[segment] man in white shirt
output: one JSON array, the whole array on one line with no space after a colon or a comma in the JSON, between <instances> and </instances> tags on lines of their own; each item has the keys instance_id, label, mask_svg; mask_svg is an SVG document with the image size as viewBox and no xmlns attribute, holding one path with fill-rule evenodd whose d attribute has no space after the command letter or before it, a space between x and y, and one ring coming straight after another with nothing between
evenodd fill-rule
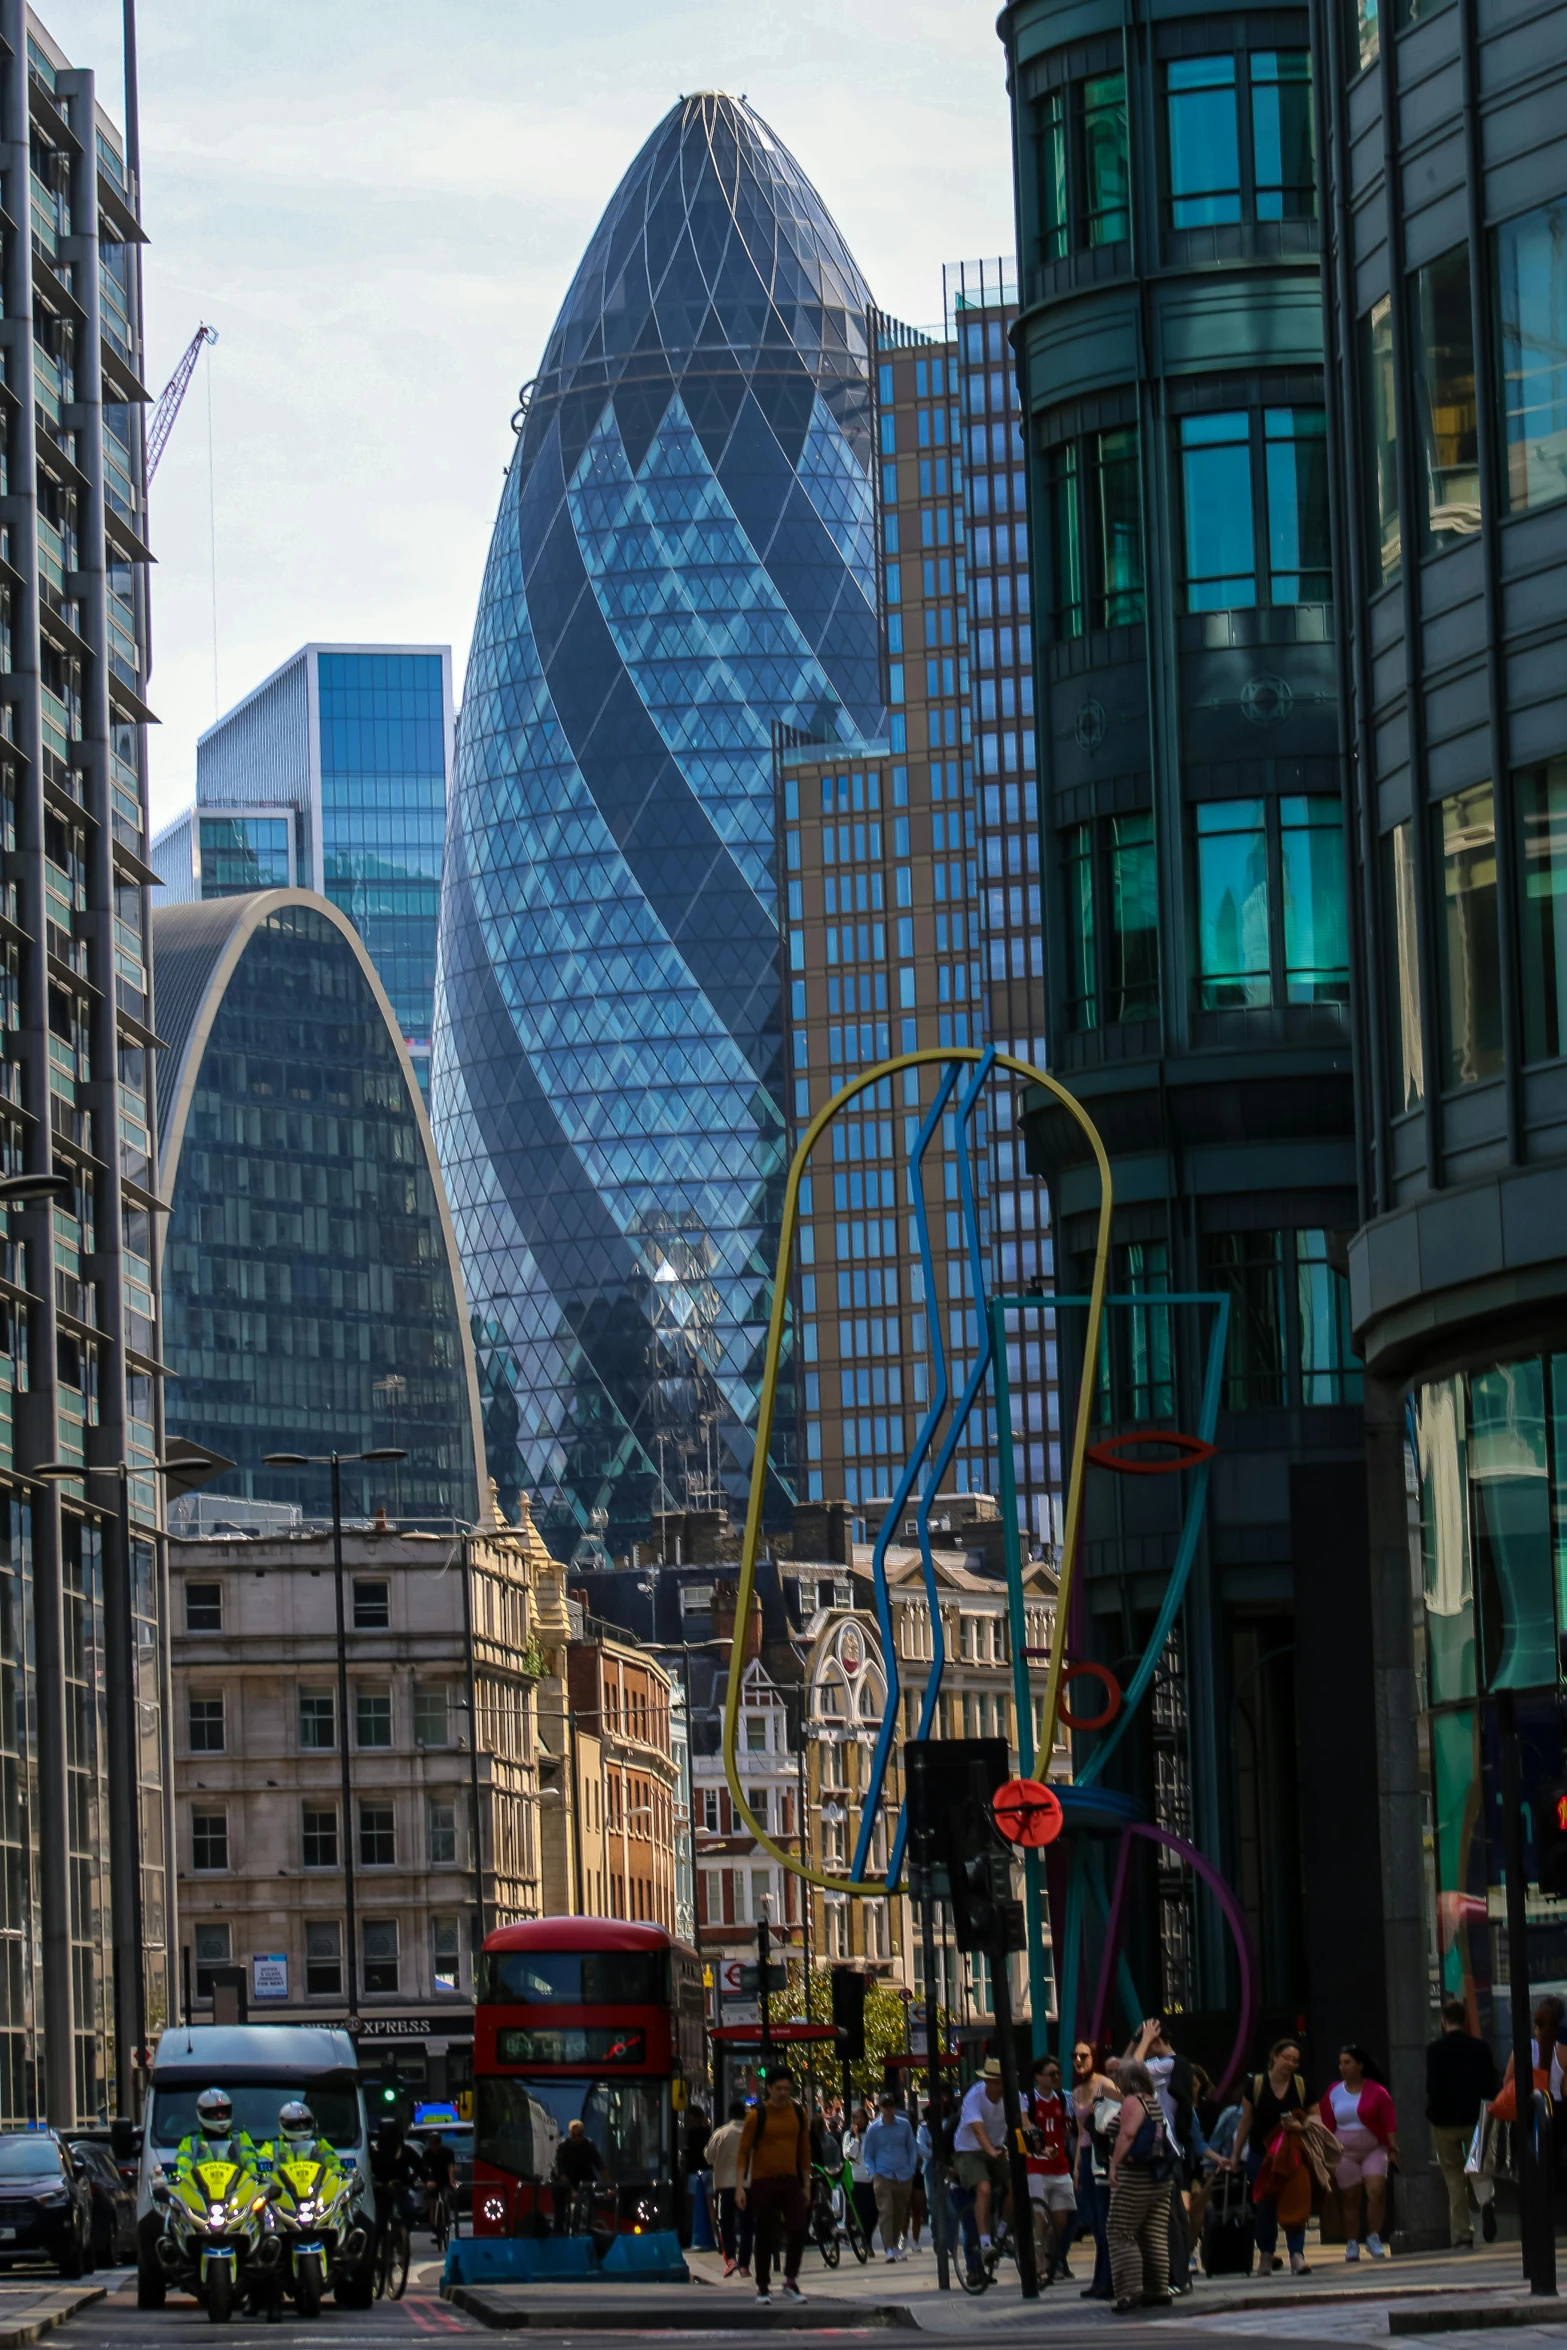
<instances>
[{"instance_id":1,"label":"man in white shirt","mask_svg":"<svg viewBox=\"0 0 1567 2350\"><path fill-rule=\"evenodd\" d=\"M959 2186L975 2190L975 2219L982 2247L989 2247L993 2194L1005 2197L1009 2183L1009 2168L1006 2154L1001 2065L996 2058L986 2059L982 2073L964 2094L959 2124L954 2137L954 2155Z\"/></svg>"},{"instance_id":2,"label":"man in white shirt","mask_svg":"<svg viewBox=\"0 0 1567 2350\"><path fill-rule=\"evenodd\" d=\"M717 2229L726 2277L736 2272L739 2252L736 2201L738 2178L738 2159L746 2109L742 2100L731 2101L727 2119L710 2137L706 2151L716 2198Z\"/></svg>"}]
</instances>

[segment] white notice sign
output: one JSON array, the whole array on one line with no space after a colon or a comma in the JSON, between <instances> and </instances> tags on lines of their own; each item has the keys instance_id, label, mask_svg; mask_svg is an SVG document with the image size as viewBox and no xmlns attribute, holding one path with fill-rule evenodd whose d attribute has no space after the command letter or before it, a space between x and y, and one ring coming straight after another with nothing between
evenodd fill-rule
<instances>
[{"instance_id":1,"label":"white notice sign","mask_svg":"<svg viewBox=\"0 0 1567 2350\"><path fill-rule=\"evenodd\" d=\"M257 2000L286 2000L288 1996L288 1962L286 1954L253 1954L252 1962L253 1980L253 1997Z\"/></svg>"}]
</instances>

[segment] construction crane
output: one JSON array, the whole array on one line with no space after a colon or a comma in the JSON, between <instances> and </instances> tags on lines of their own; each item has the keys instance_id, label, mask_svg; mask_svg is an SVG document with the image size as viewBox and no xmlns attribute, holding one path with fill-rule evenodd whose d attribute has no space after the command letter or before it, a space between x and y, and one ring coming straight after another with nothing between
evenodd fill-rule
<instances>
[{"instance_id":1,"label":"construction crane","mask_svg":"<svg viewBox=\"0 0 1567 2350\"><path fill-rule=\"evenodd\" d=\"M158 400L148 429L146 448L146 480L150 485L170 436L204 345L218 341L217 330L202 322L198 328Z\"/></svg>"}]
</instances>

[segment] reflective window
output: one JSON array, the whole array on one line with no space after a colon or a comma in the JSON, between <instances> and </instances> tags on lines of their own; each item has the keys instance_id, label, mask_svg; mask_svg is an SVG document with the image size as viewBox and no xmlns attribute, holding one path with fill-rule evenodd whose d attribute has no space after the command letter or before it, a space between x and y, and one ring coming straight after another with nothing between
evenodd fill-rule
<instances>
[{"instance_id":1,"label":"reflective window","mask_svg":"<svg viewBox=\"0 0 1567 2350\"><path fill-rule=\"evenodd\" d=\"M1519 927L1523 972L1522 1001L1525 1058L1535 1061L1567 1054L1567 759L1557 759L1522 773L1514 783L1519 827L1519 861L1523 902Z\"/></svg>"},{"instance_id":2,"label":"reflective window","mask_svg":"<svg viewBox=\"0 0 1567 2350\"><path fill-rule=\"evenodd\" d=\"M1046 468L1051 576L1051 620L1057 637L1074 637L1082 633L1084 604L1078 449L1075 443L1059 444L1047 453Z\"/></svg>"},{"instance_id":3,"label":"reflective window","mask_svg":"<svg viewBox=\"0 0 1567 2350\"><path fill-rule=\"evenodd\" d=\"M1468 1527L1466 1390L1463 1379L1451 1379L1415 1390L1416 1447L1421 1519L1427 1691L1430 1704L1439 1705L1476 1694L1474 1639L1472 1557Z\"/></svg>"},{"instance_id":4,"label":"reflective window","mask_svg":"<svg viewBox=\"0 0 1567 2350\"><path fill-rule=\"evenodd\" d=\"M361 1978L363 1990L368 1993L395 1993L399 1987L399 1937L397 1919L366 1919L361 1926Z\"/></svg>"},{"instance_id":5,"label":"reflective window","mask_svg":"<svg viewBox=\"0 0 1567 2350\"><path fill-rule=\"evenodd\" d=\"M1249 57L1255 211L1258 220L1288 220L1314 217L1316 207L1310 63L1306 50L1252 52Z\"/></svg>"},{"instance_id":6,"label":"reflective window","mask_svg":"<svg viewBox=\"0 0 1567 2350\"><path fill-rule=\"evenodd\" d=\"M1092 856L1092 827L1085 825L1071 828L1062 835L1067 944L1067 1002L1069 1022L1077 1030L1097 1027Z\"/></svg>"},{"instance_id":7,"label":"reflective window","mask_svg":"<svg viewBox=\"0 0 1567 2350\"><path fill-rule=\"evenodd\" d=\"M211 2000L214 1992L213 1970L227 1967L232 1963L231 1928L226 1921L205 1921L195 1924L193 1931L195 1970L195 1996L198 2001ZM171 2092L161 2090L158 2095L161 2120L164 2101ZM195 2122L193 2096L190 2100L191 2122ZM170 2142L170 2132L165 2128L163 2135L164 2142Z\"/></svg>"},{"instance_id":8,"label":"reflective window","mask_svg":"<svg viewBox=\"0 0 1567 2350\"><path fill-rule=\"evenodd\" d=\"M211 818L199 817L200 890L204 899L290 885L289 826L287 818Z\"/></svg>"},{"instance_id":9,"label":"reflective window","mask_svg":"<svg viewBox=\"0 0 1567 2350\"><path fill-rule=\"evenodd\" d=\"M1276 1405L1284 1401L1284 1346L1285 1306L1283 1234L1275 1230L1210 1233L1204 1240L1204 1287L1228 1291L1230 1302L1221 1401L1226 1410L1246 1410Z\"/></svg>"},{"instance_id":10,"label":"reflective window","mask_svg":"<svg viewBox=\"0 0 1567 2350\"><path fill-rule=\"evenodd\" d=\"M1285 797L1280 803L1280 829L1286 1000L1290 1002L1348 1004L1349 990L1345 860L1341 802L1334 796Z\"/></svg>"},{"instance_id":11,"label":"reflective window","mask_svg":"<svg viewBox=\"0 0 1567 2350\"><path fill-rule=\"evenodd\" d=\"M1235 60L1233 56L1170 60L1166 78L1171 223L1176 229L1241 220L1241 182Z\"/></svg>"},{"instance_id":12,"label":"reflective window","mask_svg":"<svg viewBox=\"0 0 1567 2350\"><path fill-rule=\"evenodd\" d=\"M1221 414L1183 417L1180 422L1181 475L1187 608L1193 611L1244 608L1256 604L1256 590L1249 415L1244 409Z\"/></svg>"},{"instance_id":13,"label":"reflective window","mask_svg":"<svg viewBox=\"0 0 1567 2350\"><path fill-rule=\"evenodd\" d=\"M1374 584L1386 585L1399 575L1401 556L1401 540L1397 462L1397 408L1393 367L1391 299L1384 295L1360 322L1362 388L1367 403L1363 421L1366 484L1370 494L1368 509L1369 554Z\"/></svg>"},{"instance_id":14,"label":"reflective window","mask_svg":"<svg viewBox=\"0 0 1567 2350\"><path fill-rule=\"evenodd\" d=\"M1444 1086L1460 1086L1500 1074L1502 1063L1496 850L1493 790L1488 782L1449 797L1433 813L1441 888L1441 915L1437 926L1440 1024Z\"/></svg>"},{"instance_id":15,"label":"reflective window","mask_svg":"<svg viewBox=\"0 0 1567 2350\"><path fill-rule=\"evenodd\" d=\"M1473 1375L1469 1380L1468 1478L1472 1504L1475 1580L1480 1601L1481 1661L1486 1686L1524 1688L1553 1684L1557 1676L1556 1616L1551 1535L1551 1506L1545 1414L1545 1373L1540 1358L1528 1358Z\"/></svg>"},{"instance_id":16,"label":"reflective window","mask_svg":"<svg viewBox=\"0 0 1567 2350\"><path fill-rule=\"evenodd\" d=\"M338 1921L311 1919L305 1923L305 1989L308 1996L341 1995L343 1986L341 1926Z\"/></svg>"},{"instance_id":17,"label":"reflective window","mask_svg":"<svg viewBox=\"0 0 1567 2350\"><path fill-rule=\"evenodd\" d=\"M1270 572L1270 600L1273 604L1326 603L1331 599L1331 560L1329 536L1325 410L1314 408L1267 409L1263 416Z\"/></svg>"},{"instance_id":18,"label":"reflective window","mask_svg":"<svg viewBox=\"0 0 1567 2350\"><path fill-rule=\"evenodd\" d=\"M1237 800L1199 805L1195 808L1198 945L1198 1002L1205 1009L1267 1006L1272 999L1265 811L1261 800Z\"/></svg>"},{"instance_id":19,"label":"reflective window","mask_svg":"<svg viewBox=\"0 0 1567 2350\"><path fill-rule=\"evenodd\" d=\"M1113 1022L1157 1018L1159 1005L1158 954L1158 901L1153 819L1150 812L1137 812L1105 819L1109 918L1106 928L1106 1017Z\"/></svg>"},{"instance_id":20,"label":"reflective window","mask_svg":"<svg viewBox=\"0 0 1567 2350\"><path fill-rule=\"evenodd\" d=\"M1420 460L1426 488L1424 527L1427 547L1438 547L1472 535L1481 525L1474 356L1468 247L1462 245L1412 275L1410 309Z\"/></svg>"},{"instance_id":21,"label":"reflective window","mask_svg":"<svg viewBox=\"0 0 1567 2350\"><path fill-rule=\"evenodd\" d=\"M1102 1423L1166 1422L1174 1415L1174 1375L1170 1308L1155 1306L1121 1306L1106 1314L1102 1327L1096 1417ZM1168 1248L1163 1241L1140 1241L1118 1245L1115 1251L1113 1289L1119 1296L1158 1296L1170 1290Z\"/></svg>"},{"instance_id":22,"label":"reflective window","mask_svg":"<svg viewBox=\"0 0 1567 2350\"><path fill-rule=\"evenodd\" d=\"M1353 1350L1344 1236L1300 1228L1293 1235L1296 1275L1299 1345L1300 1401L1308 1406L1360 1401L1363 1383L1362 1364Z\"/></svg>"},{"instance_id":23,"label":"reflective window","mask_svg":"<svg viewBox=\"0 0 1567 2350\"><path fill-rule=\"evenodd\" d=\"M1412 826L1407 820L1386 835L1382 845L1382 884L1389 1058L1393 1115L1416 1109L1425 1093L1418 940L1417 895Z\"/></svg>"},{"instance_id":24,"label":"reflective window","mask_svg":"<svg viewBox=\"0 0 1567 2350\"><path fill-rule=\"evenodd\" d=\"M1495 271L1505 454L1505 489L1509 511L1549 504L1567 495L1567 202L1558 201L1501 226L1495 233Z\"/></svg>"},{"instance_id":25,"label":"reflective window","mask_svg":"<svg viewBox=\"0 0 1567 2350\"><path fill-rule=\"evenodd\" d=\"M1364 71L1374 64L1380 52L1379 0L1351 0L1351 37L1360 70Z\"/></svg>"},{"instance_id":26,"label":"reflective window","mask_svg":"<svg viewBox=\"0 0 1567 2350\"><path fill-rule=\"evenodd\" d=\"M1066 94L1063 88L1048 92L1038 107L1036 120L1039 172L1040 232L1043 257L1048 260L1062 259L1068 251L1069 229Z\"/></svg>"},{"instance_id":27,"label":"reflective window","mask_svg":"<svg viewBox=\"0 0 1567 2350\"><path fill-rule=\"evenodd\" d=\"M1121 72L1090 77L1047 93L1036 109L1036 146L1039 177L1040 240L1042 257L1048 261L1062 260L1070 250L1092 249L1121 241L1129 236L1128 142L1125 79Z\"/></svg>"},{"instance_id":28,"label":"reflective window","mask_svg":"<svg viewBox=\"0 0 1567 2350\"><path fill-rule=\"evenodd\" d=\"M1096 629L1134 624L1144 617L1144 584L1138 434L1134 425L1089 433L1081 440L1057 444L1047 452L1045 463L1051 576L1051 621L1057 637L1076 637L1087 627Z\"/></svg>"}]
</instances>

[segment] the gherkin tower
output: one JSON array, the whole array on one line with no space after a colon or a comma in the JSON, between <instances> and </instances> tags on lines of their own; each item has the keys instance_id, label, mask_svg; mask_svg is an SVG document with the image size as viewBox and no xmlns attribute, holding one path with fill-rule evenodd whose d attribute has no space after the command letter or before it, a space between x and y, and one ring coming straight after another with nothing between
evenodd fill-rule
<instances>
[{"instance_id":1,"label":"the gherkin tower","mask_svg":"<svg viewBox=\"0 0 1567 2350\"><path fill-rule=\"evenodd\" d=\"M738 1497L747 1485L785 1164L771 742L774 722L850 738L879 725L865 283L820 198L770 129L742 102L708 92L680 100L635 159L592 238L530 386L492 540L464 696L445 872L433 1055L433 1109L479 1348L490 1474L531 1488L555 1549L566 1554L603 1518L612 1549L646 1538L650 1509ZM771 1500L781 1508L793 1483L789 1414L780 1412Z\"/></svg>"}]
</instances>

